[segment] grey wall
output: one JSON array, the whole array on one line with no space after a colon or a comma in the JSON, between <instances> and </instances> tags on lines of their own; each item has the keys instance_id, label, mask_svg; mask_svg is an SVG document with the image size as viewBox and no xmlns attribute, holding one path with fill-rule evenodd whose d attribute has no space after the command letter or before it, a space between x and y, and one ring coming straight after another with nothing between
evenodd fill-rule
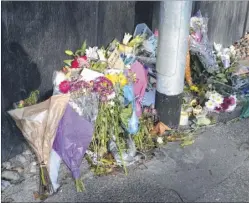
<instances>
[{"instance_id":1,"label":"grey wall","mask_svg":"<svg viewBox=\"0 0 249 203\"><path fill-rule=\"evenodd\" d=\"M216 42L221 43L226 46L228 46L239 39L244 35L246 30L249 30L249 21L248 17L249 5L249 1L204 1L200 2L195 2L194 11L201 10L202 14L208 16L209 20L208 26L209 32L208 34L211 42L215 41Z\"/></svg>"},{"instance_id":2,"label":"grey wall","mask_svg":"<svg viewBox=\"0 0 249 203\"><path fill-rule=\"evenodd\" d=\"M249 8L249 1L194 1L193 6L192 15L194 15L199 9L203 16L207 16L209 19L208 28L208 32L209 38L211 43L216 42L221 43L225 46L228 46L239 39L244 35L246 31L249 31L249 14L248 16ZM153 10L153 28L158 27L159 19L158 20L159 8L159 2L155 2Z\"/></svg>"}]
</instances>

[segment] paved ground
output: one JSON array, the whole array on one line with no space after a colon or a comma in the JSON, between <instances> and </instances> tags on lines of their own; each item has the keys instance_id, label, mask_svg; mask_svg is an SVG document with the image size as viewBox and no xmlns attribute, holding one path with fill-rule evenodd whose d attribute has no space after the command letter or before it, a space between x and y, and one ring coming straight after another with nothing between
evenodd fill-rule
<instances>
[{"instance_id":1,"label":"paved ground","mask_svg":"<svg viewBox=\"0 0 249 203\"><path fill-rule=\"evenodd\" d=\"M249 202L249 119L237 122L233 122L226 124L219 124L218 126L207 128L204 132L200 133L193 145L181 149L177 143L171 143L156 153L156 157L145 165L148 167L141 166L136 169L130 169L128 176L121 174L102 177L94 177L90 172L85 175L84 181L87 191L84 193L76 193L74 184L69 177L63 180L64 184L60 192L46 200L48 202L75 202L80 201L103 202L107 201L124 202L148 202L155 201L160 202L164 201L171 202L189 202L193 201L200 202L220 202L233 201L240 202L245 201ZM23 201L33 201L32 192L37 185L35 177L27 180L8 191L9 197L18 202Z\"/></svg>"}]
</instances>

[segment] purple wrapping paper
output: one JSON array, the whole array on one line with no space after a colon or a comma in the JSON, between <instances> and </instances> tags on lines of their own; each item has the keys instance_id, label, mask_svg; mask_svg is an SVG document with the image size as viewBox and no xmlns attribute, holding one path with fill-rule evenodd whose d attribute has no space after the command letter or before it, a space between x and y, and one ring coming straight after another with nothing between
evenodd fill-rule
<instances>
[{"instance_id":1,"label":"purple wrapping paper","mask_svg":"<svg viewBox=\"0 0 249 203\"><path fill-rule=\"evenodd\" d=\"M56 137L53 144L53 148L60 156L71 171L74 178L76 179L80 178L80 166L82 162L83 157L92 139L93 134L94 130L94 126L88 121L82 117L78 115L78 113L74 111L70 105L67 105L65 112L59 124L57 131Z\"/></svg>"}]
</instances>

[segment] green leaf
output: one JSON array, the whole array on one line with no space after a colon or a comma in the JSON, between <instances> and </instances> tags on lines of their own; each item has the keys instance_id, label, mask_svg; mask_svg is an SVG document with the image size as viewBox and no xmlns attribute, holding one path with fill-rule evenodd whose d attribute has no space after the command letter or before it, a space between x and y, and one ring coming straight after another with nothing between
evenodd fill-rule
<instances>
[{"instance_id":1,"label":"green leaf","mask_svg":"<svg viewBox=\"0 0 249 203\"><path fill-rule=\"evenodd\" d=\"M74 60L64 60L63 62L68 65L71 66L71 62Z\"/></svg>"},{"instance_id":2,"label":"green leaf","mask_svg":"<svg viewBox=\"0 0 249 203\"><path fill-rule=\"evenodd\" d=\"M86 45L86 40L85 40L81 48L81 55L84 55L85 54L87 43Z\"/></svg>"},{"instance_id":3,"label":"green leaf","mask_svg":"<svg viewBox=\"0 0 249 203\"><path fill-rule=\"evenodd\" d=\"M191 145L196 141L192 140L185 140L181 143L181 147L187 146L190 145Z\"/></svg>"},{"instance_id":4,"label":"green leaf","mask_svg":"<svg viewBox=\"0 0 249 203\"><path fill-rule=\"evenodd\" d=\"M225 78L221 78L221 81L224 83L228 83L228 80Z\"/></svg>"},{"instance_id":5,"label":"green leaf","mask_svg":"<svg viewBox=\"0 0 249 203\"><path fill-rule=\"evenodd\" d=\"M78 49L75 53L76 56L77 54L82 52L81 48L79 51Z\"/></svg>"},{"instance_id":6,"label":"green leaf","mask_svg":"<svg viewBox=\"0 0 249 203\"><path fill-rule=\"evenodd\" d=\"M221 78L225 78L225 74L221 73L220 73L216 75L217 77Z\"/></svg>"},{"instance_id":7,"label":"green leaf","mask_svg":"<svg viewBox=\"0 0 249 203\"><path fill-rule=\"evenodd\" d=\"M65 50L65 53L70 56L73 56L75 54L70 50Z\"/></svg>"}]
</instances>

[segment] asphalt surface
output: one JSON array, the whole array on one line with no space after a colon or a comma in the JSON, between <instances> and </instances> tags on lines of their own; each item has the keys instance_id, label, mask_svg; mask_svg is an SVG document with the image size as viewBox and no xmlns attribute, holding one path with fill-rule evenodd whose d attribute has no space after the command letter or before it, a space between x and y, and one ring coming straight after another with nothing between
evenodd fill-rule
<instances>
[{"instance_id":1,"label":"asphalt surface","mask_svg":"<svg viewBox=\"0 0 249 203\"><path fill-rule=\"evenodd\" d=\"M64 177L63 184L60 191L55 195L47 199L46 202L105 202L109 201L116 202L228 202L249 202L249 119L223 124L207 128L204 132L200 132L193 145L181 148L178 143L171 143L155 152L156 156L150 161L136 168L132 167L129 171L128 176L120 173L119 174L100 177L95 177L91 172L87 172L86 165L82 173L85 173L84 182L87 191L83 193L76 193L74 182L71 180L69 171L69 176ZM33 194L34 187L38 187L35 176L18 185L11 191L9 196L16 202L26 201L34 201Z\"/></svg>"}]
</instances>

